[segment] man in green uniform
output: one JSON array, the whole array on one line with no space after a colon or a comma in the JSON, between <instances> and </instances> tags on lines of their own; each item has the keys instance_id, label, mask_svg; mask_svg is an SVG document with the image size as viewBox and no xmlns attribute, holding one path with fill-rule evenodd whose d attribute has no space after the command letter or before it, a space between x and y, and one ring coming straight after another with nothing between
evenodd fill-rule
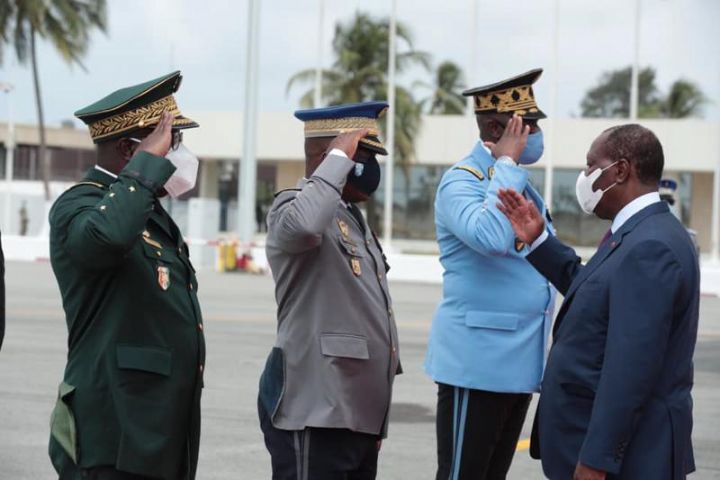
<instances>
[{"instance_id":1,"label":"man in green uniform","mask_svg":"<svg viewBox=\"0 0 720 480\"><path fill-rule=\"evenodd\" d=\"M200 401L205 353L202 319L197 296L197 283L186 245L179 230L157 199L169 193L176 196L193 187L198 162L181 143L181 129L196 127L196 123L181 115L173 96L181 81L180 71L115 92L75 114L88 125L97 149L97 163L80 182L58 198L50 213L50 259L61 293L69 332L67 365L51 420L50 457L62 480L78 479L115 480L135 479L192 480L196 475L200 431Z\"/></svg>"}]
</instances>

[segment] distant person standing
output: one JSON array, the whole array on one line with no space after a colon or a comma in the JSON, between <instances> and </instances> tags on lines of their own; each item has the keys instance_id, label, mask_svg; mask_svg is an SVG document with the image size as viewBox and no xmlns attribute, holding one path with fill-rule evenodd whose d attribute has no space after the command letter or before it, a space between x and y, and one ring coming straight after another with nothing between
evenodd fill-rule
<instances>
[{"instance_id":1,"label":"distant person standing","mask_svg":"<svg viewBox=\"0 0 720 480\"><path fill-rule=\"evenodd\" d=\"M27 202L23 201L23 202L19 211L20 222L20 226L19 233L21 237L27 235L29 220L27 208Z\"/></svg>"},{"instance_id":2,"label":"distant person standing","mask_svg":"<svg viewBox=\"0 0 720 480\"><path fill-rule=\"evenodd\" d=\"M665 178L660 180L659 189L660 199L665 202L670 206L671 210L678 218L681 222L682 220L679 214L679 209L674 208L677 201L677 192L678 183L673 179ZM697 233L695 230L685 227L692 241L696 251L699 257L700 249L697 239Z\"/></svg>"}]
</instances>

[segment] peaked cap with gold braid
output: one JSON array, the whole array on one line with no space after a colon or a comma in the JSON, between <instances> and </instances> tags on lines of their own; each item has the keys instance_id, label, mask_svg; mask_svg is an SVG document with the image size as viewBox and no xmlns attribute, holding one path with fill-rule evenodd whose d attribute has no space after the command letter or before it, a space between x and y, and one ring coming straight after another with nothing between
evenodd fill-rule
<instances>
[{"instance_id":1,"label":"peaked cap with gold braid","mask_svg":"<svg viewBox=\"0 0 720 480\"><path fill-rule=\"evenodd\" d=\"M344 133L366 128L370 131L367 136L360 140L360 146L383 155L387 155L387 151L380 139L380 131L378 120L388 108L387 102L375 101L340 105L322 108L299 110L295 112L295 117L304 122L305 126L305 138L334 137Z\"/></svg>"},{"instance_id":2,"label":"peaked cap with gold braid","mask_svg":"<svg viewBox=\"0 0 720 480\"><path fill-rule=\"evenodd\" d=\"M543 73L543 69L537 68L517 76L492 84L463 91L463 96L474 96L475 113L502 113L517 114L528 119L539 119L546 118L545 114L538 108L532 86Z\"/></svg>"},{"instance_id":3,"label":"peaked cap with gold braid","mask_svg":"<svg viewBox=\"0 0 720 480\"><path fill-rule=\"evenodd\" d=\"M182 78L180 70L144 83L117 90L102 99L86 107L75 112L75 116L88 125L94 143L99 143L121 137L144 128L152 127L158 123L163 112L167 111L174 114L173 129L182 129L198 127L196 122L182 115L177 105L173 95L179 88Z\"/></svg>"}]
</instances>

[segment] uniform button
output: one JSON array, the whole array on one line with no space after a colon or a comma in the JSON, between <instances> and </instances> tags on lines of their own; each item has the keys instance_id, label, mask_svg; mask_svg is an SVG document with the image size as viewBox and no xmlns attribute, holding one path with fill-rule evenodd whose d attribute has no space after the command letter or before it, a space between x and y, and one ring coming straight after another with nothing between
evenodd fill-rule
<instances>
[{"instance_id":1,"label":"uniform button","mask_svg":"<svg viewBox=\"0 0 720 480\"><path fill-rule=\"evenodd\" d=\"M201 363L199 367L199 372L202 373L204 369L204 367Z\"/></svg>"},{"instance_id":2,"label":"uniform button","mask_svg":"<svg viewBox=\"0 0 720 480\"><path fill-rule=\"evenodd\" d=\"M101 211L105 211L107 207L105 205L101 205L100 208Z\"/></svg>"},{"instance_id":3,"label":"uniform button","mask_svg":"<svg viewBox=\"0 0 720 480\"><path fill-rule=\"evenodd\" d=\"M198 324L198 329L202 332L204 329L203 324Z\"/></svg>"},{"instance_id":4,"label":"uniform button","mask_svg":"<svg viewBox=\"0 0 720 480\"><path fill-rule=\"evenodd\" d=\"M370 245L370 241L368 240L365 241L365 242L368 247Z\"/></svg>"},{"instance_id":5,"label":"uniform button","mask_svg":"<svg viewBox=\"0 0 720 480\"><path fill-rule=\"evenodd\" d=\"M382 280L382 274L380 273L379 272L377 276L379 280Z\"/></svg>"},{"instance_id":6,"label":"uniform button","mask_svg":"<svg viewBox=\"0 0 720 480\"><path fill-rule=\"evenodd\" d=\"M180 247L178 247L178 253L182 253L182 248Z\"/></svg>"},{"instance_id":7,"label":"uniform button","mask_svg":"<svg viewBox=\"0 0 720 480\"><path fill-rule=\"evenodd\" d=\"M189 284L189 290L193 291L191 290L193 290L193 285L191 284Z\"/></svg>"},{"instance_id":8,"label":"uniform button","mask_svg":"<svg viewBox=\"0 0 720 480\"><path fill-rule=\"evenodd\" d=\"M393 310L392 309L388 309L388 314L391 315L393 314Z\"/></svg>"},{"instance_id":9,"label":"uniform button","mask_svg":"<svg viewBox=\"0 0 720 480\"><path fill-rule=\"evenodd\" d=\"M136 190L134 186L130 186L129 189L130 192L135 192L135 190Z\"/></svg>"},{"instance_id":10,"label":"uniform button","mask_svg":"<svg viewBox=\"0 0 720 480\"><path fill-rule=\"evenodd\" d=\"M109 192L109 197L112 198L116 195L114 194L116 193L112 192L110 194Z\"/></svg>"},{"instance_id":11,"label":"uniform button","mask_svg":"<svg viewBox=\"0 0 720 480\"><path fill-rule=\"evenodd\" d=\"M161 256L163 254L159 251L156 251L157 256Z\"/></svg>"}]
</instances>

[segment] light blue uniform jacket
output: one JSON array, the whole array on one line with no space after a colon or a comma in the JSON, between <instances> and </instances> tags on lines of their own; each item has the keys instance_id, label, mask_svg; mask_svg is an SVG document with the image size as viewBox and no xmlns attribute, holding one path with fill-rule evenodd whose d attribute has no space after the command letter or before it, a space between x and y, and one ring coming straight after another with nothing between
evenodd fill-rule
<instances>
[{"instance_id":1,"label":"light blue uniform jacket","mask_svg":"<svg viewBox=\"0 0 720 480\"><path fill-rule=\"evenodd\" d=\"M527 170L521 167L495 162L480 141L469 156L445 173L438 188L435 204L435 220L440 252L440 261L444 268L443 283L443 298L434 315L424 369L434 381L459 387L499 392L538 392L542 378L556 290L525 259L529 248L517 240L507 219L497 208L497 193L500 188L512 188L533 200L547 221L547 228L553 232L542 198L529 183Z\"/></svg>"}]
</instances>

